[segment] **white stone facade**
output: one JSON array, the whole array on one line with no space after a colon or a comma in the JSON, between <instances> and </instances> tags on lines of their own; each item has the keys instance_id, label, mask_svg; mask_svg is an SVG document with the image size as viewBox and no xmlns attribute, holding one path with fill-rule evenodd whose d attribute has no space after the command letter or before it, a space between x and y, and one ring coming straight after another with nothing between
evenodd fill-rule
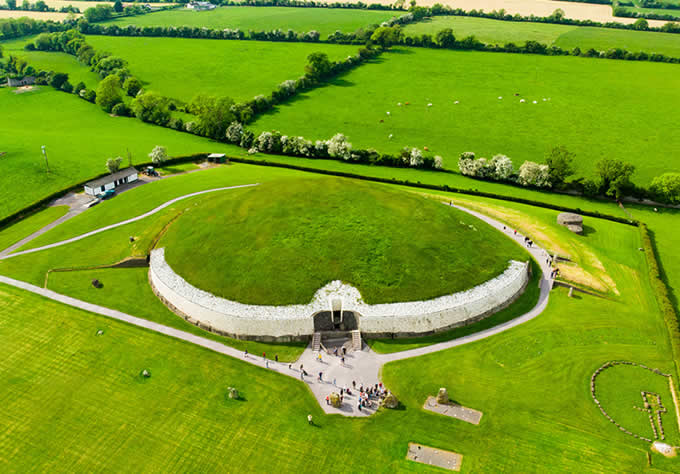
<instances>
[{"instance_id":1,"label":"white stone facade","mask_svg":"<svg viewBox=\"0 0 680 474\"><path fill-rule=\"evenodd\" d=\"M342 310L357 312L359 328L365 335L411 335L431 333L474 322L508 305L522 293L529 279L528 262L510 261L507 269L500 275L482 284L468 290L424 301L370 305L364 303L358 289L338 281L333 281L317 291L310 303L284 306L247 305L221 298L192 286L172 270L165 260L164 248L151 251L149 279L157 295L167 304L191 322L218 333L237 337L272 340L281 339L301 339L314 333L314 314L329 310L333 300L342 299Z\"/></svg>"}]
</instances>

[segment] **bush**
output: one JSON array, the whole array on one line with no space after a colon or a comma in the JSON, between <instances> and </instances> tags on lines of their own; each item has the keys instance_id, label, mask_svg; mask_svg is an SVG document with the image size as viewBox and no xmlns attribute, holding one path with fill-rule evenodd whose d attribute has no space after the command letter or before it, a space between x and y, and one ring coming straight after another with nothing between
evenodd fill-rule
<instances>
[{"instance_id":1,"label":"bush","mask_svg":"<svg viewBox=\"0 0 680 474\"><path fill-rule=\"evenodd\" d=\"M650 191L653 197L659 201L671 204L680 204L680 173L670 172L657 177L653 179L650 187Z\"/></svg>"},{"instance_id":2,"label":"bush","mask_svg":"<svg viewBox=\"0 0 680 474\"><path fill-rule=\"evenodd\" d=\"M125 104L121 102L117 104L113 107L111 111L113 115L121 117L127 117L131 115L131 111L129 107Z\"/></svg>"},{"instance_id":3,"label":"bush","mask_svg":"<svg viewBox=\"0 0 680 474\"><path fill-rule=\"evenodd\" d=\"M84 89L79 92L80 97L90 102L94 103L96 99L96 94L94 90L88 89Z\"/></svg>"},{"instance_id":4,"label":"bush","mask_svg":"<svg viewBox=\"0 0 680 474\"><path fill-rule=\"evenodd\" d=\"M541 165L537 163L529 161L525 161L521 166L519 170L518 182L524 186L547 187L551 187L549 169L548 165Z\"/></svg>"},{"instance_id":5,"label":"bush","mask_svg":"<svg viewBox=\"0 0 680 474\"><path fill-rule=\"evenodd\" d=\"M162 146L156 146L148 156L150 157L152 162L154 166L159 166L163 164L167 159L167 149Z\"/></svg>"}]
</instances>

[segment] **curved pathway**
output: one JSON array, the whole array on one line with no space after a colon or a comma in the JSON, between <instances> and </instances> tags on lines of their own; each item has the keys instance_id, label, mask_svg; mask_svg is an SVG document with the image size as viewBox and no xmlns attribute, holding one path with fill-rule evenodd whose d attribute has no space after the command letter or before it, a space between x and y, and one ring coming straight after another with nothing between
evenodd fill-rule
<instances>
[{"instance_id":1,"label":"curved pathway","mask_svg":"<svg viewBox=\"0 0 680 474\"><path fill-rule=\"evenodd\" d=\"M456 339L415 349L389 354L377 354L364 344L363 350L348 354L344 364L336 357L328 355L320 361L309 345L298 360L292 364L274 362L258 356L247 354L219 342L124 313L67 296L24 282L0 275L0 282L70 306L125 322L197 345L300 380L306 383L326 413L337 413L347 416L368 416L375 410L358 410L356 406L356 392L346 398L347 402L339 410L324 403L326 396L333 391L338 391L340 387L352 387L352 382L366 387L380 383L380 371L385 363L433 353L486 338L527 322L540 314L547 305L552 283L550 276L551 269L547 262L548 252L537 246L527 249L539 264L542 272L539 282L540 292L538 302L530 311L519 317L489 329ZM67 244L147 217L182 199L211 192L258 185L252 184L207 190L189 194L173 199L140 216L98 229L67 240L3 257L4 258L35 252ZM451 204L455 208L468 213L506 234L522 246L525 236L507 229L505 225L495 219L463 207ZM302 376L302 364L310 376ZM319 371L324 375L318 378Z\"/></svg>"},{"instance_id":2,"label":"curved pathway","mask_svg":"<svg viewBox=\"0 0 680 474\"><path fill-rule=\"evenodd\" d=\"M136 217L121 221L117 223L102 227L74 237L58 242L47 245L5 255L0 255L0 260L5 259L49 249L72 243L99 233L141 220L154 214L170 206L178 201L208 193L226 190L258 186L259 182L254 184L238 185L234 186L217 188L191 193L174 198L147 212Z\"/></svg>"}]
</instances>

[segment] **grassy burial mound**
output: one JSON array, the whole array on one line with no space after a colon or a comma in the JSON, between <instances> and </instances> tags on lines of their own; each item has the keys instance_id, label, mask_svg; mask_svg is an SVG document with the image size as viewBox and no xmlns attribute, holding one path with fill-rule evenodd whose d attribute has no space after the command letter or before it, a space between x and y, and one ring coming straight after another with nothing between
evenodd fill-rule
<instances>
[{"instance_id":1,"label":"grassy burial mound","mask_svg":"<svg viewBox=\"0 0 680 474\"><path fill-rule=\"evenodd\" d=\"M680 99L680 76L676 74L677 65L595 59L402 48L330 82L328 86L310 91L256 121L252 127L259 131L279 130L284 134L302 135L309 139L327 138L339 132L346 134L355 147L376 149L394 153L406 146L428 147L431 152L443 156L445 168L457 169L458 154L467 150L488 158L499 153L512 157L515 167L527 160L540 161L552 147L563 145L576 154L575 164L577 175L590 176L598 159L615 157L638 167L634 180L647 185L653 177L674 168L674 155L680 144L677 104Z\"/></svg>"},{"instance_id":2,"label":"grassy burial mound","mask_svg":"<svg viewBox=\"0 0 680 474\"><path fill-rule=\"evenodd\" d=\"M333 60L340 60L357 53L358 46L327 45L302 43L284 43L173 38L151 38L88 36L87 40L96 50L107 51L128 61L130 71L146 83L147 88L166 96L188 101L199 94L227 96L239 101L250 99L259 94L269 95L282 81L297 78L304 74L307 57L314 52L324 52Z\"/></svg>"},{"instance_id":3,"label":"grassy burial mound","mask_svg":"<svg viewBox=\"0 0 680 474\"><path fill-rule=\"evenodd\" d=\"M330 281L339 279L357 287L368 304L427 299L464 290L496 277L507 268L509 259L528 260L528 255L518 246L474 217L417 195L370 184L342 179L316 179L279 182L211 197L192 207L174 222L157 246L166 248L166 258L172 268L193 285L223 297L245 303L279 305L309 302L316 291Z\"/></svg>"},{"instance_id":4,"label":"grassy burial mound","mask_svg":"<svg viewBox=\"0 0 680 474\"><path fill-rule=\"evenodd\" d=\"M323 39L338 30L348 33L372 24L379 24L393 17L403 15L405 12L346 9L271 7L265 8L257 7L224 7L200 13L184 9L179 9L146 15L124 17L109 21L103 24L115 24L122 27L130 24L140 26L185 26L218 29L226 28L257 31L281 29L285 31L289 29L299 32L318 31Z\"/></svg>"},{"instance_id":5,"label":"grassy burial mound","mask_svg":"<svg viewBox=\"0 0 680 474\"><path fill-rule=\"evenodd\" d=\"M521 46L528 40L536 41L550 45L555 45L565 49L572 49L578 46L583 52L591 48L605 51L612 48L621 48L635 52L640 51L665 54L671 56L680 56L680 37L676 34L592 27L525 22L512 22L473 17L441 16L420 22L407 25L404 29L406 36L418 36L424 34L434 35L445 28L451 28L457 39L472 35L484 43L501 45L511 42Z\"/></svg>"}]
</instances>

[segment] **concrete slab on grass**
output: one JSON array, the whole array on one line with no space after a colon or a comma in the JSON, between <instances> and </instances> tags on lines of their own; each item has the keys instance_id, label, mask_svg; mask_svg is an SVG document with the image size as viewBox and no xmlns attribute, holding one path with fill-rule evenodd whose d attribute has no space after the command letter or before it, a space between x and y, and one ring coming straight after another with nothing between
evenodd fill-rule
<instances>
[{"instance_id":1,"label":"concrete slab on grass","mask_svg":"<svg viewBox=\"0 0 680 474\"><path fill-rule=\"evenodd\" d=\"M435 397L429 396L424 405L424 409L447 416L454 418L473 424L478 425L482 417L483 413L479 411L461 406L453 403L443 404L438 403Z\"/></svg>"},{"instance_id":2,"label":"concrete slab on grass","mask_svg":"<svg viewBox=\"0 0 680 474\"><path fill-rule=\"evenodd\" d=\"M407 458L412 461L422 463L428 465L435 466L454 471L460 471L463 455L454 452L437 449L415 443L409 443Z\"/></svg>"}]
</instances>

